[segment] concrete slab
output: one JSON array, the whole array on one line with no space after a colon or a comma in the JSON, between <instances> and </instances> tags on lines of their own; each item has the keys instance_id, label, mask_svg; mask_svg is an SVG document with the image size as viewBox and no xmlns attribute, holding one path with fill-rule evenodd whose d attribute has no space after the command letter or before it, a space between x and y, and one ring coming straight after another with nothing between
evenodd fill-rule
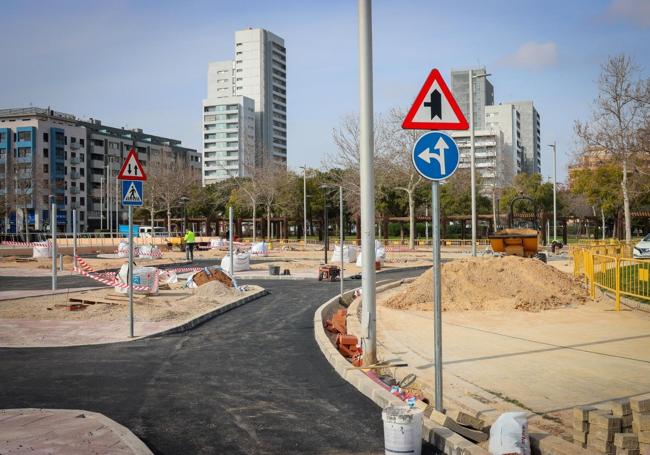
<instances>
[{"instance_id":1,"label":"concrete slab","mask_svg":"<svg viewBox=\"0 0 650 455\"><path fill-rule=\"evenodd\" d=\"M584 306L533 313L521 312L448 312L443 314L443 359L445 372L526 407L540 414L549 414L562 420L569 429L572 421L572 407L585 404L602 404L611 400L641 395L650 391L650 349L650 316L641 312L624 311L617 313L605 304L590 303ZM394 310L379 305L378 318L379 339L394 352L407 350L414 354L408 359L419 372L420 378L433 388L433 326L432 313Z\"/></svg>"},{"instance_id":2,"label":"concrete slab","mask_svg":"<svg viewBox=\"0 0 650 455\"><path fill-rule=\"evenodd\" d=\"M118 455L148 455L152 453L147 446L125 427L101 414L80 410L38 409L9 409L0 411L0 453L13 454L39 453L72 455L81 454L100 454L109 453Z\"/></svg>"}]
</instances>

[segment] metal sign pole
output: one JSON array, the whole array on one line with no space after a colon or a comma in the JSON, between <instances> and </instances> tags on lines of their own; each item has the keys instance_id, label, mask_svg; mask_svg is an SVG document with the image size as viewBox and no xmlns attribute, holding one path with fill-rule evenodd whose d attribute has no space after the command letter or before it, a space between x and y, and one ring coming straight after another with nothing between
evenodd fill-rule
<instances>
[{"instance_id":1,"label":"metal sign pole","mask_svg":"<svg viewBox=\"0 0 650 455\"><path fill-rule=\"evenodd\" d=\"M440 412L443 412L443 390L442 367L442 330L441 289L441 270L440 247L440 213L439 190L439 183L435 180L432 184L432 238L433 272L434 276L433 283L434 340L435 390L435 409Z\"/></svg>"},{"instance_id":2,"label":"metal sign pole","mask_svg":"<svg viewBox=\"0 0 650 455\"><path fill-rule=\"evenodd\" d=\"M129 241L128 274L127 273L128 281L129 313L129 319L130 337L134 337L134 325L133 302L133 258L134 254L132 226L133 222L132 217L132 206L129 206L128 209Z\"/></svg>"},{"instance_id":3,"label":"metal sign pole","mask_svg":"<svg viewBox=\"0 0 650 455\"><path fill-rule=\"evenodd\" d=\"M233 208L232 205L229 209L229 259L230 273L233 278L234 276L234 266L233 243Z\"/></svg>"},{"instance_id":4,"label":"metal sign pole","mask_svg":"<svg viewBox=\"0 0 650 455\"><path fill-rule=\"evenodd\" d=\"M56 262L57 256L57 245L56 241L57 227L57 205L54 201L51 206L50 222L51 226L51 244L52 266L52 289L54 292L57 288L57 266Z\"/></svg>"}]
</instances>

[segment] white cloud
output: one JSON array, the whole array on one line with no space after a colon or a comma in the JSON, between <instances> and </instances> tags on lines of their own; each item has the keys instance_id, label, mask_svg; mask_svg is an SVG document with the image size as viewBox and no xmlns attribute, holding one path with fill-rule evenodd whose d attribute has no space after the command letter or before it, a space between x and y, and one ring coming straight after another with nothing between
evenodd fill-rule
<instances>
[{"instance_id":1,"label":"white cloud","mask_svg":"<svg viewBox=\"0 0 650 455\"><path fill-rule=\"evenodd\" d=\"M557 46L555 42L538 43L538 42L531 41L522 44L515 52L504 57L501 61L502 65L535 70L554 65L557 60Z\"/></svg>"},{"instance_id":2,"label":"white cloud","mask_svg":"<svg viewBox=\"0 0 650 455\"><path fill-rule=\"evenodd\" d=\"M641 27L650 27L650 1L646 0L613 0L605 12L605 16L610 19L616 20L629 21Z\"/></svg>"}]
</instances>

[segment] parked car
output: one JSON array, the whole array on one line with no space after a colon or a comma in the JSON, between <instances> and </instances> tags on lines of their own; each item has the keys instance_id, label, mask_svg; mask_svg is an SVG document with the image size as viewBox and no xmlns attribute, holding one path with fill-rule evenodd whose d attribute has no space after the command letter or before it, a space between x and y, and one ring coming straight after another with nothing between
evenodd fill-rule
<instances>
[{"instance_id":1,"label":"parked car","mask_svg":"<svg viewBox=\"0 0 650 455\"><path fill-rule=\"evenodd\" d=\"M650 259L650 234L647 234L641 241L636 244L633 250L633 257L637 259Z\"/></svg>"}]
</instances>

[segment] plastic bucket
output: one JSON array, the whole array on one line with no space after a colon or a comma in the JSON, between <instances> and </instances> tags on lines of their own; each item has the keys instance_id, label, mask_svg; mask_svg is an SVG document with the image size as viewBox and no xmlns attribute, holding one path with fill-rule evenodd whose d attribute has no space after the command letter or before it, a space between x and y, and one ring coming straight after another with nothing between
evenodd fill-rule
<instances>
[{"instance_id":1,"label":"plastic bucket","mask_svg":"<svg viewBox=\"0 0 650 455\"><path fill-rule=\"evenodd\" d=\"M409 454L420 455L422 447L422 428L423 418L421 410L404 406L389 406L382 411L382 416L384 427L385 455L404 454Z\"/></svg>"}]
</instances>

